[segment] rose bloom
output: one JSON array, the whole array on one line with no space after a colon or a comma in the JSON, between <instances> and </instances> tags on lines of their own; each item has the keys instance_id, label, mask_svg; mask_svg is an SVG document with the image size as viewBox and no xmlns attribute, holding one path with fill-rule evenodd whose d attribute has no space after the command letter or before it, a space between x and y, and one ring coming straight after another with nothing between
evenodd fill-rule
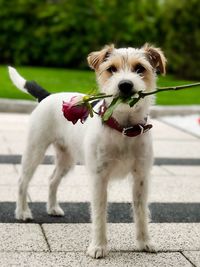
<instances>
[{"instance_id":1,"label":"rose bloom","mask_svg":"<svg viewBox=\"0 0 200 267\"><path fill-rule=\"evenodd\" d=\"M85 123L84 122L87 118L89 114L89 111L87 107L83 104L77 104L82 100L82 96L75 96L71 98L69 102L64 102L63 100L63 104L62 109L64 117L69 121L71 121L75 125L80 118L81 123Z\"/></svg>"}]
</instances>

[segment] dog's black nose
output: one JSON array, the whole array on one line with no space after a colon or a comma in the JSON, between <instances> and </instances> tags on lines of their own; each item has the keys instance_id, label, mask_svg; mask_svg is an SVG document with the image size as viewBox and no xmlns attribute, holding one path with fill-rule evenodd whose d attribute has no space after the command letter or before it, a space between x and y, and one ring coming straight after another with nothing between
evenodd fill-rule
<instances>
[{"instance_id":1,"label":"dog's black nose","mask_svg":"<svg viewBox=\"0 0 200 267\"><path fill-rule=\"evenodd\" d=\"M132 94L134 90L133 91L134 86L132 82L133 81L127 80L123 80L119 82L118 87L120 91L124 96L128 96Z\"/></svg>"}]
</instances>

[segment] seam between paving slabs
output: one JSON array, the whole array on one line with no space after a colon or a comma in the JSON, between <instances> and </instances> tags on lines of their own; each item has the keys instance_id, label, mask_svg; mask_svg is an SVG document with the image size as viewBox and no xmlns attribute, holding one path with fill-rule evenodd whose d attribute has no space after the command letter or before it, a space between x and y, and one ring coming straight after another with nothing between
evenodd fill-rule
<instances>
[{"instance_id":1,"label":"seam between paving slabs","mask_svg":"<svg viewBox=\"0 0 200 267\"><path fill-rule=\"evenodd\" d=\"M45 240L46 241L49 252L52 252L50 244L47 237L44 229L42 224L39 224L43 235Z\"/></svg>"},{"instance_id":2,"label":"seam between paving slabs","mask_svg":"<svg viewBox=\"0 0 200 267\"><path fill-rule=\"evenodd\" d=\"M181 252L180 252L185 259L189 262L190 262L193 267L198 267L185 255L184 254L182 250Z\"/></svg>"},{"instance_id":3,"label":"seam between paving slabs","mask_svg":"<svg viewBox=\"0 0 200 267\"><path fill-rule=\"evenodd\" d=\"M171 124L171 123L164 120L161 119L163 118L158 118L157 120L165 124L168 124L166 125L173 127L171 128L175 128L175 129L180 131L184 133L192 136L193 137L197 138L197 140L200 139L200 137L198 135L187 130L184 130L184 129L177 126L173 124Z\"/></svg>"},{"instance_id":4,"label":"seam between paving slabs","mask_svg":"<svg viewBox=\"0 0 200 267\"><path fill-rule=\"evenodd\" d=\"M167 174L172 176L176 176L172 171L168 170L169 169L165 166L167 165L160 165L160 168L166 172L167 172Z\"/></svg>"}]
</instances>

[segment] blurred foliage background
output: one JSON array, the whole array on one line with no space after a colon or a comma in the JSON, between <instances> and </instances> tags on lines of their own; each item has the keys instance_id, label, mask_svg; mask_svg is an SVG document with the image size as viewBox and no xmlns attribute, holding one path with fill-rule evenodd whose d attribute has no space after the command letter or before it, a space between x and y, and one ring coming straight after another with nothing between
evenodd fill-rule
<instances>
[{"instance_id":1,"label":"blurred foliage background","mask_svg":"<svg viewBox=\"0 0 200 267\"><path fill-rule=\"evenodd\" d=\"M170 0L132 0L128 1L120 0L42 0L0 0L0 60L1 64L62 67L85 69L87 65L86 60L87 54L92 51L97 50L107 43L115 43L117 47L125 46L141 47L146 41L163 48L168 59L169 71L178 77L190 79L200 79L200 0L182 0L178 1Z\"/></svg>"}]
</instances>

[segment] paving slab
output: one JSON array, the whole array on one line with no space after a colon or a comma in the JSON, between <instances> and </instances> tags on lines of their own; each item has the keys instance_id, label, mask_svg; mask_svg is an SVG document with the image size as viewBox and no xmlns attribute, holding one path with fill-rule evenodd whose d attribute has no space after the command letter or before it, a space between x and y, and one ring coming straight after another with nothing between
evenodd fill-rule
<instances>
[{"instance_id":1,"label":"paving slab","mask_svg":"<svg viewBox=\"0 0 200 267\"><path fill-rule=\"evenodd\" d=\"M191 203L196 202L200 202L200 180L198 176L176 176L173 175L169 176L153 176L151 179L149 197L149 202L186 202ZM82 176L76 180L64 178L59 186L57 194L59 201L66 202L85 202L90 201L91 197L90 198L91 192L87 176ZM108 189L108 201L113 202L132 202L132 193L131 186L128 179L122 179L110 183ZM40 184L38 185L34 184L29 187L29 192L32 200L38 202L46 201L48 196L48 186ZM80 185L77 181L81 180ZM12 189L15 187L13 185ZM1 192L1 186L0 189Z\"/></svg>"},{"instance_id":2,"label":"paving slab","mask_svg":"<svg viewBox=\"0 0 200 267\"><path fill-rule=\"evenodd\" d=\"M154 139L153 143L154 151L154 155L157 157L176 158L195 158L199 159L200 152L200 144L199 140L195 141L192 142L187 140L187 141L167 140L166 139L164 143L163 140L158 140Z\"/></svg>"},{"instance_id":3,"label":"paving slab","mask_svg":"<svg viewBox=\"0 0 200 267\"><path fill-rule=\"evenodd\" d=\"M1 142L2 144L5 143L7 146L0 149L0 154L22 154L24 150L25 147L28 130L29 122L30 115L25 114L9 113L0 113L0 142L2 136L4 142ZM51 147L48 151L49 152L47 153L52 155L53 151Z\"/></svg>"},{"instance_id":4,"label":"paving slab","mask_svg":"<svg viewBox=\"0 0 200 267\"><path fill-rule=\"evenodd\" d=\"M7 131L11 131L22 130L26 132L29 121L30 115L25 114L11 113L0 113L0 130Z\"/></svg>"},{"instance_id":5,"label":"paving slab","mask_svg":"<svg viewBox=\"0 0 200 267\"><path fill-rule=\"evenodd\" d=\"M60 201L66 202L64 201L73 202L85 202L90 200L90 191L88 186L76 187L78 186L69 186L65 188L61 187L63 186L61 184L58 189L57 195L58 201L62 202ZM46 186L39 186L41 187L35 186L31 186L29 187L29 191L32 201L35 202L42 202L47 200L48 198L48 187Z\"/></svg>"},{"instance_id":6,"label":"paving slab","mask_svg":"<svg viewBox=\"0 0 200 267\"><path fill-rule=\"evenodd\" d=\"M23 153L25 149L25 141L17 140L19 141L15 140L11 140L10 138L6 137L6 143L8 144L9 152L8 154L12 155L17 154L23 154Z\"/></svg>"},{"instance_id":7,"label":"paving slab","mask_svg":"<svg viewBox=\"0 0 200 267\"><path fill-rule=\"evenodd\" d=\"M14 186L12 185L17 185L18 181L18 171L16 167L14 166L16 165L10 164L1 164L0 167L1 171L0 176L0 186L5 185L9 185Z\"/></svg>"},{"instance_id":8,"label":"paving slab","mask_svg":"<svg viewBox=\"0 0 200 267\"><path fill-rule=\"evenodd\" d=\"M200 223L171 223L155 224L153 223L149 225L150 231L150 235L152 236L152 240L156 245L156 249L159 251L172 251L195 250L200 250ZM85 251L90 239L90 224L43 224L42 226L46 235L52 251ZM134 224L122 224L108 224L108 234L109 246L111 251L138 251L135 243L135 233Z\"/></svg>"},{"instance_id":9,"label":"paving slab","mask_svg":"<svg viewBox=\"0 0 200 267\"><path fill-rule=\"evenodd\" d=\"M195 136L200 137L200 127L199 120L200 112L192 115L182 116L181 115L175 116L165 116L160 119L170 125L189 133L193 134Z\"/></svg>"},{"instance_id":10,"label":"paving slab","mask_svg":"<svg viewBox=\"0 0 200 267\"><path fill-rule=\"evenodd\" d=\"M198 166L192 166L176 165L177 166L170 165L166 165L161 167L166 171L167 171L173 175L179 176L183 176L192 177L197 176L195 177L200 177L200 168L199 164Z\"/></svg>"},{"instance_id":11,"label":"paving slab","mask_svg":"<svg viewBox=\"0 0 200 267\"><path fill-rule=\"evenodd\" d=\"M158 120L152 120L153 126L152 130L153 138L156 140L167 140L188 141L194 141L198 140L197 138L192 135L187 133L182 130L178 129L163 122Z\"/></svg>"},{"instance_id":12,"label":"paving slab","mask_svg":"<svg viewBox=\"0 0 200 267\"><path fill-rule=\"evenodd\" d=\"M28 251L48 251L48 247L43 234L40 226L36 224L4 224L0 223L0 250L1 252Z\"/></svg>"},{"instance_id":13,"label":"paving slab","mask_svg":"<svg viewBox=\"0 0 200 267\"><path fill-rule=\"evenodd\" d=\"M61 252L81 252L86 251L86 249L89 243L90 233L90 229L91 225L89 224L52 224L54 225L48 224L43 224L42 227L44 231L50 247L50 250L54 252L60 251Z\"/></svg>"},{"instance_id":14,"label":"paving slab","mask_svg":"<svg viewBox=\"0 0 200 267\"><path fill-rule=\"evenodd\" d=\"M5 185L1 185L0 188L0 200L1 202L8 201L15 202L17 198L17 194L18 190L17 186Z\"/></svg>"},{"instance_id":15,"label":"paving slab","mask_svg":"<svg viewBox=\"0 0 200 267\"><path fill-rule=\"evenodd\" d=\"M0 252L0 267L11 267L18 266L25 267L29 266L40 267L46 266L49 267L53 266L59 267L63 266L72 267L123 267L128 267L132 266L137 267L168 267L172 266L181 267L188 267L192 266L188 260L180 253L160 253L156 254L140 253L126 253L128 252L120 253L111 253L104 259L92 259L87 256L83 253L68 253L58 252L54 253L44 252L27 253L29 252L12 253Z\"/></svg>"},{"instance_id":16,"label":"paving slab","mask_svg":"<svg viewBox=\"0 0 200 267\"><path fill-rule=\"evenodd\" d=\"M184 251L183 254L186 258L190 260L194 265L194 266L199 267L200 267L200 251Z\"/></svg>"},{"instance_id":17,"label":"paving slab","mask_svg":"<svg viewBox=\"0 0 200 267\"><path fill-rule=\"evenodd\" d=\"M8 154L13 154L13 155L17 154L22 155L24 152L26 145L26 135L24 134L23 136L20 134L15 133L15 135L12 134L10 135L6 133L5 134L3 137L7 146L9 151ZM52 146L51 146L47 149L46 154L47 155L54 155L54 151ZM5 152L4 154L6 154Z\"/></svg>"},{"instance_id":18,"label":"paving slab","mask_svg":"<svg viewBox=\"0 0 200 267\"><path fill-rule=\"evenodd\" d=\"M192 266L189 261L187 261L181 253L159 253L155 254L143 253L123 252L119 253L115 252L116 253L112 252L108 254L108 255L105 259L95 260L93 260L85 256L81 259L81 266L88 267L114 267L112 266L119 267L128 267L132 266L137 267L170 267L188 267Z\"/></svg>"},{"instance_id":19,"label":"paving slab","mask_svg":"<svg viewBox=\"0 0 200 267\"><path fill-rule=\"evenodd\" d=\"M198 176L176 176L170 175L172 176L158 176L152 177L150 185L149 202L166 202L170 203L175 202L181 202L192 203L196 202L196 203L200 202L200 180Z\"/></svg>"},{"instance_id":20,"label":"paving slab","mask_svg":"<svg viewBox=\"0 0 200 267\"><path fill-rule=\"evenodd\" d=\"M163 166L156 166L154 164L151 172L151 177L158 176L169 176L167 175L171 174L167 168L163 168Z\"/></svg>"},{"instance_id":21,"label":"paving slab","mask_svg":"<svg viewBox=\"0 0 200 267\"><path fill-rule=\"evenodd\" d=\"M200 224L190 223L162 223L160 224L150 223L149 227L150 235L155 246L158 251L173 251L194 250L200 250ZM111 241L113 248L113 250L117 251L122 250L131 250L135 248L135 243L133 248L132 242L135 236L135 230L131 224L117 224L110 227L110 231Z\"/></svg>"},{"instance_id":22,"label":"paving slab","mask_svg":"<svg viewBox=\"0 0 200 267\"><path fill-rule=\"evenodd\" d=\"M1 143L0 150L0 154L7 154L11 151L9 151L9 146L6 141L4 137L0 131L0 145Z\"/></svg>"},{"instance_id":23,"label":"paving slab","mask_svg":"<svg viewBox=\"0 0 200 267\"><path fill-rule=\"evenodd\" d=\"M67 174L62 180L62 186L87 186L89 183L89 175L84 165L76 165L74 169ZM49 178L53 172L54 168L55 168L54 164L50 165L40 165L37 169L35 173L33 178L30 183L32 185L48 185ZM153 166L151 173L151 176L169 176L169 174L172 174L169 170L162 167L157 166ZM6 172L8 172L9 168L11 169L10 165L6 164L1 164L1 169L4 170L4 165L5 167ZM11 175L10 177L6 176L8 183L15 184L15 179L13 179ZM17 171L18 175L20 174L21 166L21 165L16 164L18 165L14 165L14 167ZM0 183L4 181L4 175L1 179L0 177Z\"/></svg>"},{"instance_id":24,"label":"paving slab","mask_svg":"<svg viewBox=\"0 0 200 267\"><path fill-rule=\"evenodd\" d=\"M8 252L0 252L0 266L3 267L15 267L13 266L27 267L31 266L36 267L62 267L66 266L69 267L76 267L80 266L80 260L78 256L74 253L62 253L36 252L12 252L14 253Z\"/></svg>"},{"instance_id":25,"label":"paving slab","mask_svg":"<svg viewBox=\"0 0 200 267\"><path fill-rule=\"evenodd\" d=\"M170 166L169 168L165 166L164 168L157 167L153 169L150 187L149 202L190 202L188 203L196 202L200 202L200 180L198 175L199 171L199 166L193 167ZM59 201L76 202L90 201L89 178L84 166L77 166L69 175L68 177L64 177L59 187L58 196ZM17 187L19 176L18 172L20 167L18 166L16 171L15 165L1 164L0 189L1 201L15 201L17 196ZM29 192L33 201L41 202L42 201L46 201L48 196L48 179L54 169L54 165L41 165L30 183ZM108 198L110 202L131 202L131 188L128 179L123 179L110 182ZM175 175L177 170L179 176ZM162 170L166 167L166 171ZM167 171L171 173L170 176ZM183 174L185 169L185 175ZM194 171L194 177L193 174L193 169Z\"/></svg>"}]
</instances>

